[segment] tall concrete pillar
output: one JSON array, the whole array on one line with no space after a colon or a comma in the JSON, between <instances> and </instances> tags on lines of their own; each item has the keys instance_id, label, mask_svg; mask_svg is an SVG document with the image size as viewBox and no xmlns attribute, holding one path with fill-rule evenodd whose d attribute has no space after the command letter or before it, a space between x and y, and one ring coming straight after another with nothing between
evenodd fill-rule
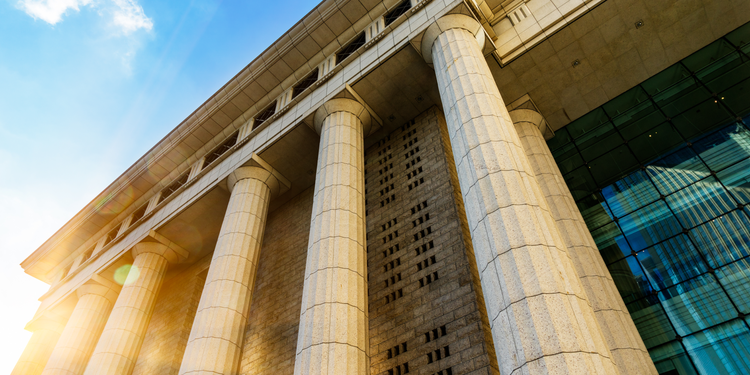
<instances>
[{"instance_id":1,"label":"tall concrete pillar","mask_svg":"<svg viewBox=\"0 0 750 375\"><path fill-rule=\"evenodd\" d=\"M85 368L106 323L111 310L117 298L120 289L118 285L102 280L102 282L83 285L76 292L79 299L52 353L42 374L47 375L79 375L84 373Z\"/></svg>"},{"instance_id":2,"label":"tall concrete pillar","mask_svg":"<svg viewBox=\"0 0 750 375\"><path fill-rule=\"evenodd\" d=\"M485 35L480 25L472 18L462 15L448 15L438 20L426 30L421 43L422 54L427 62L434 65L465 206L497 357L501 373L560 374L618 374L602 334L545 200L539 187L482 52Z\"/></svg>"},{"instance_id":3,"label":"tall concrete pillar","mask_svg":"<svg viewBox=\"0 0 750 375\"><path fill-rule=\"evenodd\" d=\"M364 182L364 135L370 131L370 115L360 103L349 99L332 99L325 104L315 113L315 125L320 137L311 226L309 237L294 374L362 374L369 373L369 355L366 262Z\"/></svg>"},{"instance_id":4,"label":"tall concrete pillar","mask_svg":"<svg viewBox=\"0 0 750 375\"><path fill-rule=\"evenodd\" d=\"M41 374L48 361L51 354L56 345L65 326L64 322L59 317L52 317L47 314L36 319L30 324L26 328L34 333L25 348L11 374L12 375L37 375Z\"/></svg>"},{"instance_id":5,"label":"tall concrete pillar","mask_svg":"<svg viewBox=\"0 0 750 375\"><path fill-rule=\"evenodd\" d=\"M151 318L156 302L156 298L163 282L167 269L168 263L174 263L187 258L187 251L178 248L174 249L157 242L142 242L135 245L132 250L134 258L133 265L111 313L86 369L85 374L90 375L104 374L113 375L130 375L133 370Z\"/></svg>"},{"instance_id":6,"label":"tall concrete pillar","mask_svg":"<svg viewBox=\"0 0 750 375\"><path fill-rule=\"evenodd\" d=\"M621 374L657 374L656 369L604 262L580 212L547 145L540 128L544 123L542 115L531 109L517 109L509 113L536 178L560 233L603 333L615 363Z\"/></svg>"},{"instance_id":7,"label":"tall concrete pillar","mask_svg":"<svg viewBox=\"0 0 750 375\"><path fill-rule=\"evenodd\" d=\"M237 374L241 355L242 343L249 312L268 210L270 197L280 191L280 182L289 185L286 179L282 181L268 169L253 166L237 168L228 178L228 184L231 194L205 284L180 368L179 374Z\"/></svg>"}]
</instances>

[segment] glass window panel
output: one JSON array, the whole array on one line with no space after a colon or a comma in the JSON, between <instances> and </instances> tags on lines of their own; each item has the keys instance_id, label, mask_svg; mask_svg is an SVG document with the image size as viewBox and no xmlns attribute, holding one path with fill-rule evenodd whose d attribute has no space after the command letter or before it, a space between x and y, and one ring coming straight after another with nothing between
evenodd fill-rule
<instances>
[{"instance_id":1,"label":"glass window panel","mask_svg":"<svg viewBox=\"0 0 750 375\"><path fill-rule=\"evenodd\" d=\"M653 290L648 280L645 276L635 257L631 255L607 266L614 282L624 301L627 304L651 295Z\"/></svg>"},{"instance_id":2,"label":"glass window panel","mask_svg":"<svg viewBox=\"0 0 750 375\"><path fill-rule=\"evenodd\" d=\"M589 167L595 181L601 185L607 185L624 176L640 166L640 164L625 145L623 145L609 152L593 161L589 162Z\"/></svg>"},{"instance_id":3,"label":"glass window panel","mask_svg":"<svg viewBox=\"0 0 750 375\"><path fill-rule=\"evenodd\" d=\"M659 194L653 186L645 172L639 170L602 189L602 194L609 206L613 214L617 217L621 217L625 215L659 199Z\"/></svg>"},{"instance_id":4,"label":"glass window panel","mask_svg":"<svg viewBox=\"0 0 750 375\"><path fill-rule=\"evenodd\" d=\"M666 122L639 136L630 141L630 146L636 157L643 162L646 163L660 155L681 144L683 141L679 134L674 129L670 123Z\"/></svg>"},{"instance_id":5,"label":"glass window panel","mask_svg":"<svg viewBox=\"0 0 750 375\"><path fill-rule=\"evenodd\" d=\"M681 234L638 253L637 257L641 264L652 285L660 290L670 287L686 280L709 271L700 255L690 240L686 235Z\"/></svg>"},{"instance_id":6,"label":"glass window panel","mask_svg":"<svg viewBox=\"0 0 750 375\"><path fill-rule=\"evenodd\" d=\"M678 82L690 76L691 74L682 64L677 63L646 80L641 85L647 93L653 96L667 89Z\"/></svg>"},{"instance_id":7,"label":"glass window panel","mask_svg":"<svg viewBox=\"0 0 750 375\"><path fill-rule=\"evenodd\" d=\"M733 116L721 104L717 103L717 99L711 97L701 101L684 113L675 117L672 121L681 134L687 139L691 139L715 128L726 124L733 121Z\"/></svg>"},{"instance_id":8,"label":"glass window panel","mask_svg":"<svg viewBox=\"0 0 750 375\"><path fill-rule=\"evenodd\" d=\"M606 264L610 264L631 254L631 249L625 238L617 225L613 221L611 223L591 231L592 236Z\"/></svg>"},{"instance_id":9,"label":"glass window panel","mask_svg":"<svg viewBox=\"0 0 750 375\"><path fill-rule=\"evenodd\" d=\"M606 123L591 131L576 140L578 146L584 159L590 161L603 154L624 143L619 134L614 130L614 126L610 123Z\"/></svg>"},{"instance_id":10,"label":"glass window panel","mask_svg":"<svg viewBox=\"0 0 750 375\"><path fill-rule=\"evenodd\" d=\"M750 23L747 23L741 26L730 33L726 35L727 40L735 46L739 47L750 43Z\"/></svg>"},{"instance_id":11,"label":"glass window panel","mask_svg":"<svg viewBox=\"0 0 750 375\"><path fill-rule=\"evenodd\" d=\"M723 39L719 39L682 60L683 64L691 71L696 72L714 63L735 50L728 42Z\"/></svg>"},{"instance_id":12,"label":"glass window panel","mask_svg":"<svg viewBox=\"0 0 750 375\"><path fill-rule=\"evenodd\" d=\"M636 86L615 98L604 104L602 107L610 117L615 117L624 113L638 104L649 100L648 95L640 86Z\"/></svg>"},{"instance_id":13,"label":"glass window panel","mask_svg":"<svg viewBox=\"0 0 750 375\"><path fill-rule=\"evenodd\" d=\"M709 175L710 171L690 147L684 147L651 163L646 169L659 191L665 195L669 194Z\"/></svg>"},{"instance_id":14,"label":"glass window panel","mask_svg":"<svg viewBox=\"0 0 750 375\"><path fill-rule=\"evenodd\" d=\"M555 150L567 144L572 140L567 130L567 126L563 128L559 129L554 133L554 137L547 141L547 145L555 156Z\"/></svg>"},{"instance_id":15,"label":"glass window panel","mask_svg":"<svg viewBox=\"0 0 750 375\"><path fill-rule=\"evenodd\" d=\"M747 99L750 97L750 80L744 80L736 85L720 93L719 96L724 104L728 106L731 111L735 114L743 116L750 111L750 100Z\"/></svg>"},{"instance_id":16,"label":"glass window panel","mask_svg":"<svg viewBox=\"0 0 750 375\"><path fill-rule=\"evenodd\" d=\"M750 259L743 259L733 263L729 264L717 270L716 274L719 281L724 287L729 296L741 312L746 314L750 313Z\"/></svg>"},{"instance_id":17,"label":"glass window panel","mask_svg":"<svg viewBox=\"0 0 750 375\"><path fill-rule=\"evenodd\" d=\"M696 367L701 374L745 375L750 373L750 333L741 320L735 320L685 338L683 342Z\"/></svg>"},{"instance_id":18,"label":"glass window panel","mask_svg":"<svg viewBox=\"0 0 750 375\"><path fill-rule=\"evenodd\" d=\"M631 110L612 120L624 138L628 140L649 130L655 126L665 121L666 117L661 113L651 101L647 101L638 105Z\"/></svg>"},{"instance_id":19,"label":"glass window panel","mask_svg":"<svg viewBox=\"0 0 750 375\"><path fill-rule=\"evenodd\" d=\"M654 348L649 349L649 353L659 374L684 375L697 375L685 351L680 343L676 342L670 342L670 343Z\"/></svg>"},{"instance_id":20,"label":"glass window panel","mask_svg":"<svg viewBox=\"0 0 750 375\"><path fill-rule=\"evenodd\" d=\"M739 202L745 204L750 204L750 159L746 159L725 169L717 173L717 177Z\"/></svg>"},{"instance_id":21,"label":"glass window panel","mask_svg":"<svg viewBox=\"0 0 750 375\"><path fill-rule=\"evenodd\" d=\"M705 255L710 266L714 268L718 268L728 263L744 258L750 254L750 221L746 215L736 210L710 221L690 231L690 235L696 245L698 246L701 253Z\"/></svg>"},{"instance_id":22,"label":"glass window panel","mask_svg":"<svg viewBox=\"0 0 750 375\"><path fill-rule=\"evenodd\" d=\"M735 84L750 77L750 60L740 58L740 54L736 53L724 57L720 64L713 65L707 68L699 74L699 78L703 81L712 92L722 92Z\"/></svg>"},{"instance_id":23,"label":"glass window panel","mask_svg":"<svg viewBox=\"0 0 750 375\"><path fill-rule=\"evenodd\" d=\"M575 148L574 144L570 143L557 151L560 155L555 157L557 163L560 170L563 175L583 165L584 162L581 156Z\"/></svg>"},{"instance_id":24,"label":"glass window panel","mask_svg":"<svg viewBox=\"0 0 750 375\"><path fill-rule=\"evenodd\" d=\"M580 200L576 202L578 208L588 228L598 228L608 223L612 222L612 215L604 201L603 197L598 193L594 192L585 196Z\"/></svg>"},{"instance_id":25,"label":"glass window panel","mask_svg":"<svg viewBox=\"0 0 750 375\"><path fill-rule=\"evenodd\" d=\"M578 200L587 196L598 189L596 184L590 174L587 167L583 167L575 170L574 171L564 175L564 179L574 199Z\"/></svg>"},{"instance_id":26,"label":"glass window panel","mask_svg":"<svg viewBox=\"0 0 750 375\"><path fill-rule=\"evenodd\" d=\"M697 83L691 76L668 89L654 96L654 99L659 107L663 110L666 115L670 117L674 117L693 107L701 102L710 98L711 94Z\"/></svg>"},{"instance_id":27,"label":"glass window panel","mask_svg":"<svg viewBox=\"0 0 750 375\"><path fill-rule=\"evenodd\" d=\"M664 240L669 238L682 231L682 229L677 221L663 201L658 201L634 212L620 219L619 223L625 236L633 250L638 251L651 246Z\"/></svg>"},{"instance_id":28,"label":"glass window panel","mask_svg":"<svg viewBox=\"0 0 750 375\"><path fill-rule=\"evenodd\" d=\"M598 108L565 126L572 138L577 138L590 131L597 128L600 125L608 121L606 114L601 108Z\"/></svg>"},{"instance_id":29,"label":"glass window panel","mask_svg":"<svg viewBox=\"0 0 750 375\"><path fill-rule=\"evenodd\" d=\"M684 336L692 333L729 320L738 316L736 311L712 274L705 275L692 279L676 286L671 287L659 293L659 297L666 312L679 335Z\"/></svg>"},{"instance_id":30,"label":"glass window panel","mask_svg":"<svg viewBox=\"0 0 750 375\"><path fill-rule=\"evenodd\" d=\"M646 347L649 348L674 340L676 335L661 305L657 296L652 295L645 298L626 304L627 308Z\"/></svg>"},{"instance_id":31,"label":"glass window panel","mask_svg":"<svg viewBox=\"0 0 750 375\"><path fill-rule=\"evenodd\" d=\"M729 196L724 188L715 177L711 176L674 193L665 199L677 217L685 228L691 228L714 218L722 215L736 208L736 204Z\"/></svg>"},{"instance_id":32,"label":"glass window panel","mask_svg":"<svg viewBox=\"0 0 750 375\"><path fill-rule=\"evenodd\" d=\"M734 123L693 142L693 148L713 171L718 171L740 160L745 159L750 157L750 132L742 124Z\"/></svg>"}]
</instances>

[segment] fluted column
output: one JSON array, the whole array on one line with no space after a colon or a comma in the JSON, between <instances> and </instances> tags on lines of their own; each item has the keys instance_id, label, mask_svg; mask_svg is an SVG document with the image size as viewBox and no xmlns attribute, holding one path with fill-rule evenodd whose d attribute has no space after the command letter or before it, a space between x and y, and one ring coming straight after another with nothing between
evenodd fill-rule
<instances>
[{"instance_id":1,"label":"fluted column","mask_svg":"<svg viewBox=\"0 0 750 375\"><path fill-rule=\"evenodd\" d=\"M65 325L61 318L46 316L40 316L26 328L33 333L11 374L12 375L38 375L42 373L54 348L60 337Z\"/></svg>"},{"instance_id":2,"label":"fluted column","mask_svg":"<svg viewBox=\"0 0 750 375\"><path fill-rule=\"evenodd\" d=\"M311 226L309 237L294 374L369 374L369 357L365 234L364 169L364 135L369 132L370 115L360 103L349 99L333 99L322 106L315 114L315 125L320 135L320 139Z\"/></svg>"},{"instance_id":3,"label":"fluted column","mask_svg":"<svg viewBox=\"0 0 750 375\"><path fill-rule=\"evenodd\" d=\"M233 172L228 179L228 184L231 194L205 284L180 368L179 374L236 374L239 366L243 338L249 311L268 210L270 196L279 190L279 179L267 169L256 167L241 167Z\"/></svg>"},{"instance_id":4,"label":"fluted column","mask_svg":"<svg viewBox=\"0 0 750 375\"><path fill-rule=\"evenodd\" d=\"M83 374L90 356L94 349L117 297L120 288L112 283L105 282L104 284L94 283L81 286L77 289L78 301L52 353L42 374L47 375L76 375Z\"/></svg>"},{"instance_id":5,"label":"fluted column","mask_svg":"<svg viewBox=\"0 0 750 375\"><path fill-rule=\"evenodd\" d=\"M497 357L502 374L530 373L583 374L617 374L600 329L548 207L539 187L482 52L485 35L480 25L472 18L462 15L448 15L436 21L424 34L421 47L426 61L434 65L465 206Z\"/></svg>"},{"instance_id":6,"label":"fluted column","mask_svg":"<svg viewBox=\"0 0 750 375\"><path fill-rule=\"evenodd\" d=\"M135 245L132 250L134 261L126 280L86 369L85 374L90 375L106 374L111 375L128 375L132 373L156 303L156 298L163 283L169 262L175 263L186 258L188 253L181 249L173 249L163 244L156 242L142 242Z\"/></svg>"},{"instance_id":7,"label":"fluted column","mask_svg":"<svg viewBox=\"0 0 750 375\"><path fill-rule=\"evenodd\" d=\"M540 113L529 109L518 109L509 113L538 183L564 242L569 251L571 259L601 328L615 363L621 374L657 374L656 369L621 297L576 204L539 128L544 122Z\"/></svg>"}]
</instances>

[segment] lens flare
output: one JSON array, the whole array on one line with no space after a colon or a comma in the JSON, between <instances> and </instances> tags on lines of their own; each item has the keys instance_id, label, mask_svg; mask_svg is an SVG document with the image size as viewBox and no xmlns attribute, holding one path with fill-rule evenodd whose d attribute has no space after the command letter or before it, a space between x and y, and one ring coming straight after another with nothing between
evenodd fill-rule
<instances>
[{"instance_id":1,"label":"lens flare","mask_svg":"<svg viewBox=\"0 0 750 375\"><path fill-rule=\"evenodd\" d=\"M140 274L139 270L135 265L127 264L120 267L115 271L114 278L115 282L121 285L127 285L131 284L139 278Z\"/></svg>"}]
</instances>

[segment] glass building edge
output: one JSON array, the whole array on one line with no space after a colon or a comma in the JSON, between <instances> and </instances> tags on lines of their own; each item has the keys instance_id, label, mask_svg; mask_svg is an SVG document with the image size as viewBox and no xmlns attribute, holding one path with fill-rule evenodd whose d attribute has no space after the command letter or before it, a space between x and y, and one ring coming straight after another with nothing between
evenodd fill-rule
<instances>
[{"instance_id":1,"label":"glass building edge","mask_svg":"<svg viewBox=\"0 0 750 375\"><path fill-rule=\"evenodd\" d=\"M665 374L750 374L750 286L750 114L750 26L749 22L560 129L548 144L659 372Z\"/></svg>"}]
</instances>

